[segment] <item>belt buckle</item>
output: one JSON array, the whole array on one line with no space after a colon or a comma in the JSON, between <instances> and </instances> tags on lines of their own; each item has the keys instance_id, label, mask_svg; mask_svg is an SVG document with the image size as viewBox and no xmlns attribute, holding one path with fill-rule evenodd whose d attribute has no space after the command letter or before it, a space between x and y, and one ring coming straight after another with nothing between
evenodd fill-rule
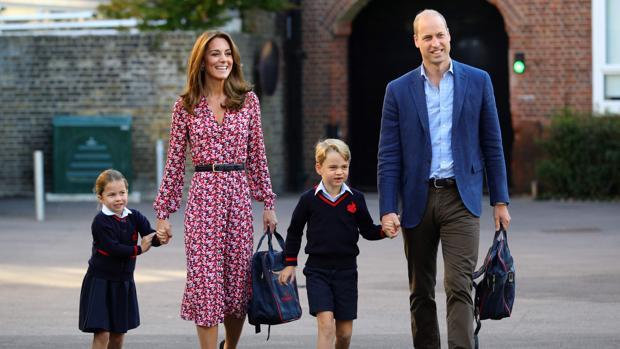
<instances>
[{"instance_id":1,"label":"belt buckle","mask_svg":"<svg viewBox=\"0 0 620 349\"><path fill-rule=\"evenodd\" d=\"M214 173L218 173L223 171L220 170L216 170L216 165L217 165L219 164L214 164L216 163L212 164L212 172Z\"/></svg>"},{"instance_id":2,"label":"belt buckle","mask_svg":"<svg viewBox=\"0 0 620 349\"><path fill-rule=\"evenodd\" d=\"M434 188L439 189L445 188L445 186L438 186L437 183L437 178L432 178L432 183Z\"/></svg>"}]
</instances>

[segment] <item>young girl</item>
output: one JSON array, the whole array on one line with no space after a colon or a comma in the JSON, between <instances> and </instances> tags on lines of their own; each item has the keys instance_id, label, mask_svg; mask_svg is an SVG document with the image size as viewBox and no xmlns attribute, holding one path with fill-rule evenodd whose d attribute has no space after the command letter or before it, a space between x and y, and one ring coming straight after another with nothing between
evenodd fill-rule
<instances>
[{"instance_id":1,"label":"young girl","mask_svg":"<svg viewBox=\"0 0 620 349\"><path fill-rule=\"evenodd\" d=\"M317 349L337 348L342 349L349 348L352 333L353 321L357 316L357 301L358 297L356 256L360 253L357 244L360 235L369 240L376 240L395 236L394 226L383 232L381 225L375 225L369 213L362 193L347 186L346 182L349 173L350 151L345 143L337 139L326 139L316 145L315 157L316 163L316 171L322 179L318 186L303 193L293 213L287 233L285 252L285 267L279 275L279 281L284 284L295 278L298 253L300 249L303 231L305 225L307 241L305 251L309 255L304 269L310 314L316 316L318 328Z\"/></svg>"},{"instance_id":2,"label":"young girl","mask_svg":"<svg viewBox=\"0 0 620 349\"><path fill-rule=\"evenodd\" d=\"M94 333L92 348L122 348L124 334L130 329L138 327L140 323L136 291L133 275L137 256L148 251L151 246L159 246L160 244L149 222L141 213L134 209L130 210L126 207L128 198L128 182L119 171L109 169L102 172L96 180L94 191L101 206L101 210L95 217L91 226L93 238L92 255L89 261L89 267L82 284L79 314L79 330ZM138 246L138 233L143 238Z\"/></svg>"}]
</instances>

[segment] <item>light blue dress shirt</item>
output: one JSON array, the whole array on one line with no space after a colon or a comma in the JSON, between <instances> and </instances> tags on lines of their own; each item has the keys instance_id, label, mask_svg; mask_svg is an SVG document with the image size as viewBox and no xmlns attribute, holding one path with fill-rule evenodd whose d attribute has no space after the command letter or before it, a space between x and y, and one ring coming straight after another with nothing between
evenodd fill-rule
<instances>
[{"instance_id":1,"label":"light blue dress shirt","mask_svg":"<svg viewBox=\"0 0 620 349\"><path fill-rule=\"evenodd\" d=\"M452 63L450 61L450 68L443 74L438 87L434 86L427 76L423 64L421 70L421 74L425 80L424 85L429 122L429 128L431 140L432 152L432 157L429 178L449 178L454 177L453 160L451 144L454 84L454 75Z\"/></svg>"}]
</instances>

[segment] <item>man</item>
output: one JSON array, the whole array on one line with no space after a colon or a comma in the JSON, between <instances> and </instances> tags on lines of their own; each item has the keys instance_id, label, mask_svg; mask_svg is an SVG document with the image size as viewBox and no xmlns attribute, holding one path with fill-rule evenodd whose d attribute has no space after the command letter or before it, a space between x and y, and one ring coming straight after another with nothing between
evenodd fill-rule
<instances>
[{"instance_id":1,"label":"man","mask_svg":"<svg viewBox=\"0 0 620 349\"><path fill-rule=\"evenodd\" d=\"M450 348L470 348L474 347L473 330L472 274L477 264L483 179L486 176L496 228L509 226L510 216L507 207L509 199L499 123L490 76L485 72L450 59L450 34L444 17L435 10L424 10L417 15L413 23L415 46L420 50L423 61L421 66L388 84L384 100L378 158L378 184L382 225L386 230L402 226L397 214L399 197L402 201L402 223L405 253L408 261L412 336L415 348L440 348L440 342L435 300L436 268L438 245L441 241L445 268L444 279L447 302L448 343Z\"/></svg>"}]
</instances>

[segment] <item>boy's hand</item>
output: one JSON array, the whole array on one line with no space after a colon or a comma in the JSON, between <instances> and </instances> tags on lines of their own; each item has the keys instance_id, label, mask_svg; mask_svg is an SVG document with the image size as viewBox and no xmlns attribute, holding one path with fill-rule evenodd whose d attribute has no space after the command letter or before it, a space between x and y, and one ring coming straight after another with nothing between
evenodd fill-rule
<instances>
[{"instance_id":1,"label":"boy's hand","mask_svg":"<svg viewBox=\"0 0 620 349\"><path fill-rule=\"evenodd\" d=\"M152 233L143 237L142 236L141 245L142 253L144 253L146 252L151 248L152 244L152 240L155 234L156 233Z\"/></svg>"},{"instance_id":2,"label":"boy's hand","mask_svg":"<svg viewBox=\"0 0 620 349\"><path fill-rule=\"evenodd\" d=\"M388 213L381 218L382 229L386 236L392 239L396 237L399 233L400 229L400 217L394 213Z\"/></svg>"},{"instance_id":3,"label":"boy's hand","mask_svg":"<svg viewBox=\"0 0 620 349\"><path fill-rule=\"evenodd\" d=\"M279 276L279 280L280 284L284 285L295 280L296 267L294 266L287 266L280 272Z\"/></svg>"}]
</instances>

